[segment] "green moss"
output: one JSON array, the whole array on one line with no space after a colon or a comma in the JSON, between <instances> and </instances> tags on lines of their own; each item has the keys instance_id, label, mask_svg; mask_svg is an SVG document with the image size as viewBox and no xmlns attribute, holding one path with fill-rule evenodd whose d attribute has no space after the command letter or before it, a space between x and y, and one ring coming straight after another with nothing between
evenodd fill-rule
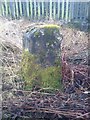
<instances>
[{"instance_id":1,"label":"green moss","mask_svg":"<svg viewBox=\"0 0 90 120\"><path fill-rule=\"evenodd\" d=\"M61 87L61 81L60 83L61 79L60 68L53 66L49 67L48 67L42 70L41 75L42 79L41 83L42 81L42 88L46 88L55 89L60 89Z\"/></svg>"},{"instance_id":2,"label":"green moss","mask_svg":"<svg viewBox=\"0 0 90 120\"><path fill-rule=\"evenodd\" d=\"M30 88L30 89L34 86L33 81L35 81L39 73L40 65L36 63L36 57L28 52L29 51L24 51L22 55L22 60L20 66L21 64L21 69L20 74L22 78L25 82L27 87L24 88ZM39 81L38 79L38 83L39 85Z\"/></svg>"},{"instance_id":3,"label":"green moss","mask_svg":"<svg viewBox=\"0 0 90 120\"><path fill-rule=\"evenodd\" d=\"M47 36L51 36L55 33L53 32L59 33L59 31L60 27L57 25L51 24L47 24L49 25L45 25L41 27L44 29L44 34Z\"/></svg>"},{"instance_id":4,"label":"green moss","mask_svg":"<svg viewBox=\"0 0 90 120\"><path fill-rule=\"evenodd\" d=\"M41 67L38 63L37 65L37 61L36 57L27 51L24 51L22 56L21 69L20 74L22 78L25 82L26 84L25 83L25 88L26 90L30 90L34 87L37 86L43 88L57 89L61 89L62 86L61 81L61 74L60 74L61 72L60 63L58 63L54 66L52 66L45 68Z\"/></svg>"},{"instance_id":5,"label":"green moss","mask_svg":"<svg viewBox=\"0 0 90 120\"><path fill-rule=\"evenodd\" d=\"M55 29L59 29L60 27L60 26L53 24L45 24L47 25L43 25L42 28Z\"/></svg>"},{"instance_id":6,"label":"green moss","mask_svg":"<svg viewBox=\"0 0 90 120\"><path fill-rule=\"evenodd\" d=\"M40 33L38 31L34 33L35 37L38 37Z\"/></svg>"}]
</instances>

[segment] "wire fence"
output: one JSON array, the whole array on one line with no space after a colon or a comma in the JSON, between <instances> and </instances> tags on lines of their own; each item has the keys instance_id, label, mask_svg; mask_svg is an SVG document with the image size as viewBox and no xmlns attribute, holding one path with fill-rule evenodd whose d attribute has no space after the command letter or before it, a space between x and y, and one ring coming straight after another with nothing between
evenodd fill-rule
<instances>
[{"instance_id":1,"label":"wire fence","mask_svg":"<svg viewBox=\"0 0 90 120\"><path fill-rule=\"evenodd\" d=\"M55 1L53 0L49 0L45 2L45 0L39 1L38 3L38 0L12 0L14 1L6 0L1 1L3 0L1 0L0 5L0 16L11 17L13 19L17 19L21 17L23 17L28 18L33 20L48 19L61 20L70 21L72 19L86 19L88 16L88 6L87 8L88 2L71 2L68 0L59 0Z\"/></svg>"}]
</instances>

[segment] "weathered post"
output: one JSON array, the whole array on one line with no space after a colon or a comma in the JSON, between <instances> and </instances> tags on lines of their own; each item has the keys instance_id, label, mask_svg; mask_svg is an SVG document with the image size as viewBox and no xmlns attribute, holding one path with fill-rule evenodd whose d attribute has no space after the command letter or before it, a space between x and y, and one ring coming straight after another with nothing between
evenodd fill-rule
<instances>
[{"instance_id":1,"label":"weathered post","mask_svg":"<svg viewBox=\"0 0 90 120\"><path fill-rule=\"evenodd\" d=\"M30 16L31 20L33 16L32 9L32 0L30 0Z\"/></svg>"},{"instance_id":2,"label":"weathered post","mask_svg":"<svg viewBox=\"0 0 90 120\"><path fill-rule=\"evenodd\" d=\"M54 9L53 7L54 14L53 12L54 16L54 21L56 18L56 2L54 2Z\"/></svg>"},{"instance_id":3,"label":"weathered post","mask_svg":"<svg viewBox=\"0 0 90 120\"><path fill-rule=\"evenodd\" d=\"M50 18L52 18L52 0L50 0Z\"/></svg>"},{"instance_id":4,"label":"weathered post","mask_svg":"<svg viewBox=\"0 0 90 120\"><path fill-rule=\"evenodd\" d=\"M41 15L40 10L41 12L40 7L40 2L38 2L38 18L39 20Z\"/></svg>"},{"instance_id":5,"label":"weathered post","mask_svg":"<svg viewBox=\"0 0 90 120\"><path fill-rule=\"evenodd\" d=\"M44 17L44 1L42 0L42 17Z\"/></svg>"},{"instance_id":6,"label":"weathered post","mask_svg":"<svg viewBox=\"0 0 90 120\"><path fill-rule=\"evenodd\" d=\"M68 21L68 11L69 7L68 9L69 5L69 1L67 0L66 3L66 21Z\"/></svg>"},{"instance_id":7,"label":"weathered post","mask_svg":"<svg viewBox=\"0 0 90 120\"><path fill-rule=\"evenodd\" d=\"M29 1L27 0L26 3L26 15L28 19L30 14L29 11Z\"/></svg>"},{"instance_id":8,"label":"weathered post","mask_svg":"<svg viewBox=\"0 0 90 120\"><path fill-rule=\"evenodd\" d=\"M58 21L60 18L60 1L58 0Z\"/></svg>"},{"instance_id":9,"label":"weathered post","mask_svg":"<svg viewBox=\"0 0 90 120\"><path fill-rule=\"evenodd\" d=\"M33 10L34 14L34 19L36 19L36 14L37 16L36 12L37 14L36 5L36 0L34 0L34 12Z\"/></svg>"},{"instance_id":10,"label":"weathered post","mask_svg":"<svg viewBox=\"0 0 90 120\"><path fill-rule=\"evenodd\" d=\"M62 18L60 19L64 19L64 8L65 2L66 1L62 0Z\"/></svg>"},{"instance_id":11,"label":"weathered post","mask_svg":"<svg viewBox=\"0 0 90 120\"><path fill-rule=\"evenodd\" d=\"M23 39L23 47L26 51L24 59L27 59L26 57L28 56L29 62L30 63L26 63L26 62L23 64L28 64L28 68L22 68L23 74L24 74L24 78L26 82L30 82L29 86L32 86L32 84L40 83L40 87L45 88L56 89L60 89L61 87L61 54L61 47L62 35L60 33L60 27L57 25L50 24L50 25L45 24L47 25L42 25L34 26L34 27L29 29L28 32L25 33ZM37 58L35 64L34 61L35 61L34 56ZM25 70L27 69L28 72L25 73L24 70ZM33 69L31 69L31 67L33 64ZM26 60L22 61L24 62ZM34 78L31 77L34 76ZM33 62L32 60L33 58ZM36 67L37 65L37 69ZM34 68L34 72L33 70ZM28 75L28 79L27 77ZM30 52L30 55L29 54ZM29 58L30 57L30 60ZM28 74L29 73L31 74ZM32 75L33 74L35 75Z\"/></svg>"}]
</instances>

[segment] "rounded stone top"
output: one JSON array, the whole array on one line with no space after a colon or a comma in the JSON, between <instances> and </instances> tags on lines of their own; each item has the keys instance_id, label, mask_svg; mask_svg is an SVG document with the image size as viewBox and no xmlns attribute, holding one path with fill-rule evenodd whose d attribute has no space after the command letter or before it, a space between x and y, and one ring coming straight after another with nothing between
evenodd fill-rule
<instances>
[{"instance_id":1,"label":"rounded stone top","mask_svg":"<svg viewBox=\"0 0 90 120\"><path fill-rule=\"evenodd\" d=\"M56 59L56 58L60 57L60 51L61 53L60 49L61 47L62 35L60 33L60 26L53 24L45 24L43 25L37 25L28 29L24 35L23 40L23 45L24 49L30 50L29 51L29 52L38 56L40 60L41 63L50 64L48 65L53 65Z\"/></svg>"}]
</instances>

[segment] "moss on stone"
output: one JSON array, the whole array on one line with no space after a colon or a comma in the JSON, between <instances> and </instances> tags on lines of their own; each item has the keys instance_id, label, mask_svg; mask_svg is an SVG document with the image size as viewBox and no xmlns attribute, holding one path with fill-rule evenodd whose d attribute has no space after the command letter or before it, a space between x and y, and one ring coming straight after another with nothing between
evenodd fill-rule
<instances>
[{"instance_id":1,"label":"moss on stone","mask_svg":"<svg viewBox=\"0 0 90 120\"><path fill-rule=\"evenodd\" d=\"M27 51L24 51L22 57L21 65L21 69L20 76L22 77L26 84L25 83L25 88L26 90L30 90L34 88L35 87L45 88L54 89L60 89L62 88L61 79L61 70L60 61L59 64L55 64L55 66L49 66L44 68L39 65L36 61L37 61L37 57L36 57Z\"/></svg>"},{"instance_id":2,"label":"moss on stone","mask_svg":"<svg viewBox=\"0 0 90 120\"><path fill-rule=\"evenodd\" d=\"M55 24L45 24L47 25L43 25L42 28L55 29L59 29L61 27Z\"/></svg>"},{"instance_id":3,"label":"moss on stone","mask_svg":"<svg viewBox=\"0 0 90 120\"><path fill-rule=\"evenodd\" d=\"M34 33L35 37L38 37L40 33L37 31Z\"/></svg>"},{"instance_id":4,"label":"moss on stone","mask_svg":"<svg viewBox=\"0 0 90 120\"><path fill-rule=\"evenodd\" d=\"M61 39L62 37L59 30L60 30L60 27L58 25L52 24L45 24L47 25L42 25L37 27L37 26L32 29L28 32L28 36L31 35L30 37L31 43L30 53L34 55L37 56L38 60L32 58L32 55L31 56L27 54L25 55L28 55L24 58L25 60L25 65L22 66L23 68L22 67L23 77L27 84L26 87L26 89L29 89L29 85L32 89L33 86L37 86L38 85L42 88L59 89L61 89L61 72L60 55L60 49ZM28 40L28 38L26 43L27 45ZM27 60L26 57L27 59L28 57L28 62ZM27 65L26 67L26 63ZM26 62L27 61L27 63Z\"/></svg>"},{"instance_id":5,"label":"moss on stone","mask_svg":"<svg viewBox=\"0 0 90 120\"><path fill-rule=\"evenodd\" d=\"M41 27L44 29L44 33L45 35L49 35L50 36L54 34L54 32L59 33L59 31L60 27L57 25L52 24L48 24Z\"/></svg>"}]
</instances>

